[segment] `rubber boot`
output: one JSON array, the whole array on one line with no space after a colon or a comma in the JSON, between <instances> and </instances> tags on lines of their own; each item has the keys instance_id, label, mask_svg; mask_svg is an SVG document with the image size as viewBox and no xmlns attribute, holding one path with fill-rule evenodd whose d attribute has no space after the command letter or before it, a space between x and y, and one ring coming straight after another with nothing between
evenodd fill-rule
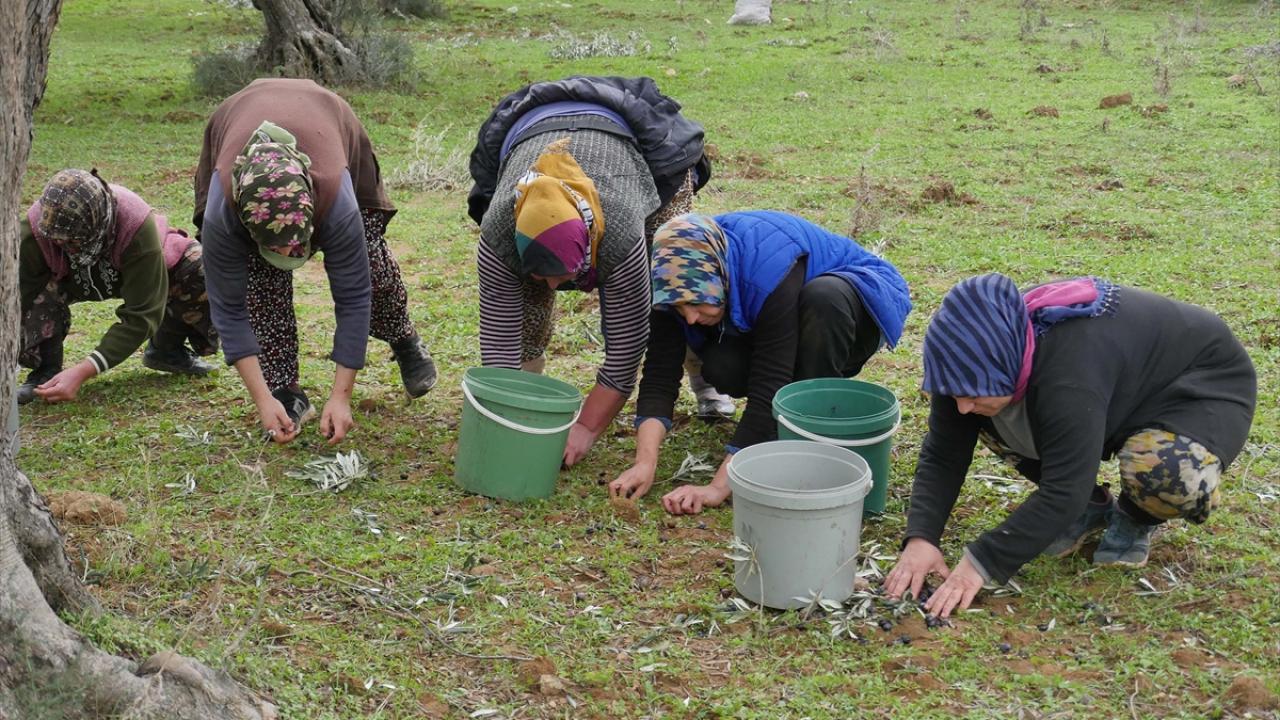
<instances>
[{"instance_id":1,"label":"rubber boot","mask_svg":"<svg viewBox=\"0 0 1280 720\"><path fill-rule=\"evenodd\" d=\"M437 382L438 374L433 360L425 345L415 332L409 337L391 344L394 358L399 365L402 382L408 395L412 398L420 397L432 389Z\"/></svg>"}]
</instances>

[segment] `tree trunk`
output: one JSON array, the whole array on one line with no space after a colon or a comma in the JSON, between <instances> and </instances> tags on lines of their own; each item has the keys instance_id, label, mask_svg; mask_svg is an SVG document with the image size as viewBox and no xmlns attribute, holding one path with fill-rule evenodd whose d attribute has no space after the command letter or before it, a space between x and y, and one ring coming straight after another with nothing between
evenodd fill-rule
<instances>
[{"instance_id":1,"label":"tree trunk","mask_svg":"<svg viewBox=\"0 0 1280 720\"><path fill-rule=\"evenodd\" d=\"M41 498L15 464L14 428L5 423L0 428L0 720L61 720L107 716L201 720L263 720L276 717L274 706L254 698L226 675L172 653L161 653L140 665L99 651L57 617L55 610L97 611L98 604L76 577L67 558L61 536ZM62 0L6 0L0 3L0 38L4 48L0 71L0 226L0 408L11 408L15 389L19 319L17 223L22 182L30 149L33 112L43 93L50 41Z\"/></svg>"},{"instance_id":2,"label":"tree trunk","mask_svg":"<svg viewBox=\"0 0 1280 720\"><path fill-rule=\"evenodd\" d=\"M266 26L266 35L258 49L258 61L279 76L312 78L322 83L332 84L347 81L357 70L358 60L352 50L346 46L340 38L331 13L321 0L252 0L255 7L263 13Z\"/></svg>"}]
</instances>

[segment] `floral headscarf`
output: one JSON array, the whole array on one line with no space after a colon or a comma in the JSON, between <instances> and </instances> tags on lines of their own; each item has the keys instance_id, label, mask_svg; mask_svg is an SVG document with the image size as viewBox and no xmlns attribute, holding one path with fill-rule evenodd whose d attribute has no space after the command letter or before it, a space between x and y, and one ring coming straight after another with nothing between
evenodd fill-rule
<instances>
[{"instance_id":1,"label":"floral headscarf","mask_svg":"<svg viewBox=\"0 0 1280 720\"><path fill-rule=\"evenodd\" d=\"M313 217L314 209L309 157L298 150L295 137L287 131L269 122L263 122L253 134L232 166L232 199L242 222L258 246L259 252L268 263L280 269L293 270L304 264L311 254L311 238L314 228Z\"/></svg>"},{"instance_id":2,"label":"floral headscarf","mask_svg":"<svg viewBox=\"0 0 1280 720\"><path fill-rule=\"evenodd\" d=\"M98 175L96 169L88 172L76 169L66 169L56 173L46 186L40 199L41 211L36 231L63 251L73 269L88 267L98 260L114 228L116 212L116 200L106 183Z\"/></svg>"},{"instance_id":3,"label":"floral headscarf","mask_svg":"<svg viewBox=\"0 0 1280 720\"><path fill-rule=\"evenodd\" d=\"M727 241L723 231L713 218L698 214L685 214L672 219L660 227L655 233L652 266L653 305L700 304L718 306L726 305L728 282L727 261Z\"/></svg>"}]
</instances>

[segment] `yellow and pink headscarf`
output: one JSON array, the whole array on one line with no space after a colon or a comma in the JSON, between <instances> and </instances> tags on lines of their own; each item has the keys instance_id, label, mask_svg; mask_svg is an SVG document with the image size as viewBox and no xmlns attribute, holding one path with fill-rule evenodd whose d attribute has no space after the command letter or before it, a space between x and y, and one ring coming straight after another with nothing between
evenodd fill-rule
<instances>
[{"instance_id":1,"label":"yellow and pink headscarf","mask_svg":"<svg viewBox=\"0 0 1280 720\"><path fill-rule=\"evenodd\" d=\"M516 184L515 216L516 226L515 241L524 274L547 277L574 275L576 289L589 290L595 285L595 261L605 226L599 195L594 184L568 151L568 138L549 144L530 169Z\"/></svg>"}]
</instances>

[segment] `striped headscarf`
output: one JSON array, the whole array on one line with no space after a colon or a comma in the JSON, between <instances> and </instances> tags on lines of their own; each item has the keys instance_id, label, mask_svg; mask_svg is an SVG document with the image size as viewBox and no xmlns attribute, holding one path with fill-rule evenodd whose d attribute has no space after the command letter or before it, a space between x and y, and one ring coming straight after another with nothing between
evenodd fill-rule
<instances>
[{"instance_id":1,"label":"striped headscarf","mask_svg":"<svg viewBox=\"0 0 1280 720\"><path fill-rule=\"evenodd\" d=\"M569 140L565 138L549 144L530 169L516 184L515 215L516 228L515 239L523 273L547 277L575 275L577 289L588 290L594 286L594 267L600 239L604 236L604 218L596 186L568 151Z\"/></svg>"},{"instance_id":2,"label":"striped headscarf","mask_svg":"<svg viewBox=\"0 0 1280 720\"><path fill-rule=\"evenodd\" d=\"M709 216L692 213L678 216L660 227L655 233L652 266L653 305L700 304L718 306L727 305L729 281L727 267L727 239L719 225Z\"/></svg>"},{"instance_id":3,"label":"striped headscarf","mask_svg":"<svg viewBox=\"0 0 1280 720\"><path fill-rule=\"evenodd\" d=\"M55 174L45 187L40 199L40 215L36 232L61 249L72 267L83 268L93 264L100 256L114 228L116 213L116 199L104 180L98 176L96 169L88 172L77 169L66 169Z\"/></svg>"},{"instance_id":4,"label":"striped headscarf","mask_svg":"<svg viewBox=\"0 0 1280 720\"><path fill-rule=\"evenodd\" d=\"M309 157L297 148L296 140L291 133L269 122L263 122L253 134L233 163L231 183L233 201L242 222L257 245L260 254L269 264L284 270L294 270L303 265L311 255L311 237L314 230L314 206Z\"/></svg>"},{"instance_id":5,"label":"striped headscarf","mask_svg":"<svg viewBox=\"0 0 1280 720\"><path fill-rule=\"evenodd\" d=\"M1116 286L1103 280L1087 277L1043 285L1022 295L1011 278L994 273L963 280L948 292L926 331L923 350L924 369L923 390L952 397L1012 397L1013 402L1021 401L1029 382L1036 339L1060 321L1082 317L1095 317L1113 311L1116 304Z\"/></svg>"}]
</instances>

